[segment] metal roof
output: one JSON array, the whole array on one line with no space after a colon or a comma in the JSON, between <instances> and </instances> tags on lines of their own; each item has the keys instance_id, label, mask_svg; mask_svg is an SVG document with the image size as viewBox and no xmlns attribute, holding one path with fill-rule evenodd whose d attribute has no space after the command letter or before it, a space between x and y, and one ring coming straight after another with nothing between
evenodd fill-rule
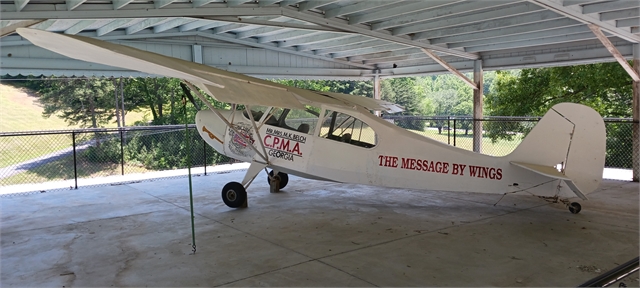
<instances>
[{"instance_id":1,"label":"metal roof","mask_svg":"<svg viewBox=\"0 0 640 288\"><path fill-rule=\"evenodd\" d=\"M1 0L0 25L5 36L0 38L2 74L34 73L61 75L137 75L130 72L104 66L79 63L40 50L16 34L7 34L16 27L27 27L62 33L94 37L259 77L364 79L376 76L395 77L449 72L423 52L422 48L433 51L452 66L461 71L472 71L474 60L481 60L484 70L565 65L616 61L588 26L592 24L599 27L623 56L629 59L640 42L640 0L531 0L527 1L505 0L496 1L446 0L412 1L364 0L157 0L153 1L117 0Z\"/></svg>"}]
</instances>

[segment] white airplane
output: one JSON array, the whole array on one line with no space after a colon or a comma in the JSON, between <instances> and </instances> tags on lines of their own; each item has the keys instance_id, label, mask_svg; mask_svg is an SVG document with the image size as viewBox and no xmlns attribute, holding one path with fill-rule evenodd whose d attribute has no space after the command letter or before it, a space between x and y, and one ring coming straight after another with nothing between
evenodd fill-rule
<instances>
[{"instance_id":1,"label":"white airplane","mask_svg":"<svg viewBox=\"0 0 640 288\"><path fill-rule=\"evenodd\" d=\"M522 192L565 204L573 214L581 211L580 204L566 199L575 196L587 200L586 195L594 191L602 180L605 155L605 127L601 116L591 108L579 104L561 103L551 108L522 142L512 153L503 157L488 156L454 147L398 127L374 115L371 111L399 112L402 108L388 102L357 96L326 92L316 92L295 88L133 48L85 37L59 34L19 27L18 33L38 46L75 59L170 77L180 78L210 109L197 112L196 121L198 131L204 140L221 154L251 163L243 181L226 183L221 193L224 204L234 208L247 206L247 188L262 170L272 169L268 177L272 193L287 186L288 174L314 179L389 187L502 194ZM244 111L216 109L194 86L222 102L246 105Z\"/></svg>"}]
</instances>

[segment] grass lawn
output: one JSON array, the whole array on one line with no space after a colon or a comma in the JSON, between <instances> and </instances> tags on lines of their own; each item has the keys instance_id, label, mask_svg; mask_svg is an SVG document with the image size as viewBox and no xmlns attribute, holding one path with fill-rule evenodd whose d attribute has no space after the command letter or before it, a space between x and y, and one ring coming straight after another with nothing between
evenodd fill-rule
<instances>
[{"instance_id":1,"label":"grass lawn","mask_svg":"<svg viewBox=\"0 0 640 288\"><path fill-rule=\"evenodd\" d=\"M75 126L70 126L60 118L54 116L47 118L42 117L43 108L41 107L33 93L27 90L4 84L0 84L0 132L34 131L45 130L75 129L81 127ZM71 134L61 135L22 136L0 137L0 168L9 166L67 148L72 146ZM131 112L126 115L127 123L131 123L143 119L145 112ZM116 127L118 124L112 123L106 127Z\"/></svg>"},{"instance_id":2,"label":"grass lawn","mask_svg":"<svg viewBox=\"0 0 640 288\"><path fill-rule=\"evenodd\" d=\"M487 155L498 156L502 156L507 155L513 151L520 143L521 139L510 141L500 140L495 143L492 143L491 139L487 137L483 137L482 146L482 153ZM470 131L469 135L464 135L464 130L456 130L456 147L472 151L473 149L473 135ZM446 130L442 130L442 134L438 134L437 129L428 129L422 132L413 130L411 131L419 134L439 141L444 143L448 143L448 135ZM450 145L454 145L454 139L453 130L450 131Z\"/></svg>"},{"instance_id":3,"label":"grass lawn","mask_svg":"<svg viewBox=\"0 0 640 288\"><path fill-rule=\"evenodd\" d=\"M0 179L0 186L12 185L30 183L41 183L51 181L74 179L74 173L73 156L70 155L48 163L27 171L4 179ZM121 175L121 165L114 163L104 163L88 162L80 157L77 162L78 166L78 178L85 178L102 177L114 175ZM126 174L137 173L143 173L149 171L146 168L127 164L125 163L124 169Z\"/></svg>"}]
</instances>

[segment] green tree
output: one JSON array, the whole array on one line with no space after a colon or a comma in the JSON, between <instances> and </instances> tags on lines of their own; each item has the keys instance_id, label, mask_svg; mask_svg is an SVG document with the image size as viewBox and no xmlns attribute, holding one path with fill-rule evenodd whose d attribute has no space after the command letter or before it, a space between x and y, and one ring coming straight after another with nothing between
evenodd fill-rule
<instances>
[{"instance_id":1,"label":"green tree","mask_svg":"<svg viewBox=\"0 0 640 288\"><path fill-rule=\"evenodd\" d=\"M46 81L42 81L42 86L39 91L39 100L44 107L43 116L48 117L55 115L63 119L71 125L78 125L82 127L90 127L95 128L100 127L108 122L113 117L115 112L113 100L113 85L111 81L105 79L89 78L76 78L72 79L62 79Z\"/></svg>"}]
</instances>

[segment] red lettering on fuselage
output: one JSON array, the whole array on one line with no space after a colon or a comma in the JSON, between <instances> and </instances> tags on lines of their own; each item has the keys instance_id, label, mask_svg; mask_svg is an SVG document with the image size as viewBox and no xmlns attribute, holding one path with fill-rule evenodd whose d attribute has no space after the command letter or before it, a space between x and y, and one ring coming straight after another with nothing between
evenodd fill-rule
<instances>
[{"instance_id":1,"label":"red lettering on fuselage","mask_svg":"<svg viewBox=\"0 0 640 288\"><path fill-rule=\"evenodd\" d=\"M299 143L297 141L291 148L291 140L271 135L266 135L263 140L265 147L274 149L302 156Z\"/></svg>"}]
</instances>

